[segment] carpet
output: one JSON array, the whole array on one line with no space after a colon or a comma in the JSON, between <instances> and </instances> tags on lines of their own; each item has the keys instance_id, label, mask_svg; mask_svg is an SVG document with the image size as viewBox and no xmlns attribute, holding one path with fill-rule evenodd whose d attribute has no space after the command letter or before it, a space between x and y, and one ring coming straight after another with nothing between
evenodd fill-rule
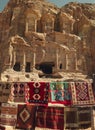
<instances>
[{"instance_id":1,"label":"carpet","mask_svg":"<svg viewBox=\"0 0 95 130\"><path fill-rule=\"evenodd\" d=\"M74 82L76 83L73 82L69 84L71 85L72 98L72 104L75 105L81 105L94 104L95 103L94 99L94 95L92 89L92 84L84 82Z\"/></svg>"},{"instance_id":2,"label":"carpet","mask_svg":"<svg viewBox=\"0 0 95 130\"><path fill-rule=\"evenodd\" d=\"M89 107L79 107L78 110L78 118L79 128L81 129L85 129L91 127L91 108Z\"/></svg>"},{"instance_id":3,"label":"carpet","mask_svg":"<svg viewBox=\"0 0 95 130\"><path fill-rule=\"evenodd\" d=\"M36 107L31 105L25 104L20 105L19 103L18 108L17 121L17 128L22 129L29 129L27 128L31 129L29 128L34 128L35 123L35 119Z\"/></svg>"},{"instance_id":4,"label":"carpet","mask_svg":"<svg viewBox=\"0 0 95 130\"><path fill-rule=\"evenodd\" d=\"M2 103L1 108L1 115L0 124L2 125L15 126L16 126L17 116L17 105L15 104Z\"/></svg>"},{"instance_id":5,"label":"carpet","mask_svg":"<svg viewBox=\"0 0 95 130\"><path fill-rule=\"evenodd\" d=\"M9 98L9 95L11 91L11 83L0 83L0 102L8 102Z\"/></svg>"},{"instance_id":6,"label":"carpet","mask_svg":"<svg viewBox=\"0 0 95 130\"><path fill-rule=\"evenodd\" d=\"M55 129L43 128L36 127L35 130L53 130ZM55 130L59 130L61 129L57 129Z\"/></svg>"},{"instance_id":7,"label":"carpet","mask_svg":"<svg viewBox=\"0 0 95 130\"><path fill-rule=\"evenodd\" d=\"M69 83L63 82L51 82L50 85L50 103L55 103L67 105L71 105L71 91Z\"/></svg>"},{"instance_id":8,"label":"carpet","mask_svg":"<svg viewBox=\"0 0 95 130\"><path fill-rule=\"evenodd\" d=\"M25 91L26 83L22 83L18 82L16 83L12 83L11 87L11 91L9 101L12 102L21 102L25 103Z\"/></svg>"},{"instance_id":9,"label":"carpet","mask_svg":"<svg viewBox=\"0 0 95 130\"><path fill-rule=\"evenodd\" d=\"M78 127L78 119L77 108L69 107L65 107L64 110L64 123L65 129L77 129Z\"/></svg>"},{"instance_id":10,"label":"carpet","mask_svg":"<svg viewBox=\"0 0 95 130\"><path fill-rule=\"evenodd\" d=\"M28 101L30 103L37 105L48 105L48 101L49 87L49 83L41 82L31 82L26 84L28 84L28 86L27 90L25 90L27 94L26 97L26 101Z\"/></svg>"},{"instance_id":11,"label":"carpet","mask_svg":"<svg viewBox=\"0 0 95 130\"><path fill-rule=\"evenodd\" d=\"M92 107L92 114L91 118L92 124L91 123L92 130L95 130L95 107Z\"/></svg>"},{"instance_id":12,"label":"carpet","mask_svg":"<svg viewBox=\"0 0 95 130\"><path fill-rule=\"evenodd\" d=\"M4 126L0 126L0 130L5 130L5 127Z\"/></svg>"},{"instance_id":13,"label":"carpet","mask_svg":"<svg viewBox=\"0 0 95 130\"><path fill-rule=\"evenodd\" d=\"M37 113L36 120L36 127L45 128L53 129L57 130L60 129L58 130L63 130L64 128L64 108L62 107L57 108L59 107L40 107L42 106L38 107L37 111L36 115Z\"/></svg>"}]
</instances>

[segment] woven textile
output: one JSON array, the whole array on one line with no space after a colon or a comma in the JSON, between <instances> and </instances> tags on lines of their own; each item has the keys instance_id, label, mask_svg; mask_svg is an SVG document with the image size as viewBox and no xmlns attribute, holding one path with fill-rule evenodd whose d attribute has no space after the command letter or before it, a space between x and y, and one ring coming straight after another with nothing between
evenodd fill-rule
<instances>
[{"instance_id":1,"label":"woven textile","mask_svg":"<svg viewBox=\"0 0 95 130\"><path fill-rule=\"evenodd\" d=\"M12 83L11 88L10 98L9 101L12 102L21 102L25 103L25 88L27 84L25 83Z\"/></svg>"},{"instance_id":2,"label":"woven textile","mask_svg":"<svg viewBox=\"0 0 95 130\"><path fill-rule=\"evenodd\" d=\"M65 83L61 82L51 82L50 85L50 102L53 103L58 103L66 105L70 105L71 103L71 92L70 88L69 83L63 82Z\"/></svg>"},{"instance_id":3,"label":"woven textile","mask_svg":"<svg viewBox=\"0 0 95 130\"><path fill-rule=\"evenodd\" d=\"M48 104L48 100L49 88L49 83L41 82L29 82L31 83L27 83L29 87L27 88L26 93L27 93L26 97L26 101L29 101L27 102L34 104L32 103L39 105L47 105Z\"/></svg>"},{"instance_id":4,"label":"woven textile","mask_svg":"<svg viewBox=\"0 0 95 130\"><path fill-rule=\"evenodd\" d=\"M78 109L77 108L69 107L65 107L64 110L64 120L65 128L68 129L74 129L78 128L78 116L77 111Z\"/></svg>"},{"instance_id":5,"label":"woven textile","mask_svg":"<svg viewBox=\"0 0 95 130\"><path fill-rule=\"evenodd\" d=\"M4 126L0 126L0 130L5 130L5 127Z\"/></svg>"},{"instance_id":6,"label":"woven textile","mask_svg":"<svg viewBox=\"0 0 95 130\"><path fill-rule=\"evenodd\" d=\"M71 87L72 95L72 101L73 105L79 105L94 104L95 103L94 98L93 92L92 89L92 85L90 83L82 82L76 82L74 83L70 83Z\"/></svg>"},{"instance_id":7,"label":"woven textile","mask_svg":"<svg viewBox=\"0 0 95 130\"><path fill-rule=\"evenodd\" d=\"M85 129L91 127L91 108L89 107L79 107L78 110L78 120L80 130L81 128Z\"/></svg>"},{"instance_id":8,"label":"woven textile","mask_svg":"<svg viewBox=\"0 0 95 130\"><path fill-rule=\"evenodd\" d=\"M24 105L18 105L18 109L17 120L17 128L23 128L24 129L29 128L33 128L35 123L35 113L36 109L35 106L23 104Z\"/></svg>"},{"instance_id":9,"label":"woven textile","mask_svg":"<svg viewBox=\"0 0 95 130\"><path fill-rule=\"evenodd\" d=\"M11 89L11 83L0 83L0 102L8 102L9 98L9 96Z\"/></svg>"},{"instance_id":10,"label":"woven textile","mask_svg":"<svg viewBox=\"0 0 95 130\"><path fill-rule=\"evenodd\" d=\"M0 118L0 124L3 125L15 126L16 125L17 117L17 105L14 104L2 103L1 108L1 118L0 116L1 120Z\"/></svg>"},{"instance_id":11,"label":"woven textile","mask_svg":"<svg viewBox=\"0 0 95 130\"><path fill-rule=\"evenodd\" d=\"M92 110L91 122L92 122L91 126L92 130L95 130L95 107L93 107Z\"/></svg>"},{"instance_id":12,"label":"woven textile","mask_svg":"<svg viewBox=\"0 0 95 130\"><path fill-rule=\"evenodd\" d=\"M2 100L2 95L3 87L2 83L0 83L0 103Z\"/></svg>"},{"instance_id":13,"label":"woven textile","mask_svg":"<svg viewBox=\"0 0 95 130\"><path fill-rule=\"evenodd\" d=\"M46 128L58 130L63 130L64 128L64 108L60 107L59 108L57 107L45 107L47 108L43 107L38 107L37 112L36 122L36 126L42 128Z\"/></svg>"},{"instance_id":14,"label":"woven textile","mask_svg":"<svg viewBox=\"0 0 95 130\"><path fill-rule=\"evenodd\" d=\"M35 130L53 130L55 129L43 128L36 127ZM59 130L61 129L57 129L55 130Z\"/></svg>"}]
</instances>

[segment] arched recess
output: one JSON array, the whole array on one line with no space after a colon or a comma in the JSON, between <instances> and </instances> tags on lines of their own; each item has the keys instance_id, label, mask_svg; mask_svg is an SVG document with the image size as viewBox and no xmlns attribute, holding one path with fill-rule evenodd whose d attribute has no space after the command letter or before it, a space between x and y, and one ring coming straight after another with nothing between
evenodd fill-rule
<instances>
[{"instance_id":1,"label":"arched recess","mask_svg":"<svg viewBox=\"0 0 95 130\"><path fill-rule=\"evenodd\" d=\"M40 15L38 14L39 13L31 9L27 9L26 13L25 11L26 19L26 32L31 31L36 32L37 30L37 22L40 18Z\"/></svg>"},{"instance_id":2,"label":"arched recess","mask_svg":"<svg viewBox=\"0 0 95 130\"><path fill-rule=\"evenodd\" d=\"M42 31L42 32L49 33L47 32L52 32L54 29L55 20L55 16L51 15L53 14L48 13L44 15L43 15L41 19Z\"/></svg>"}]
</instances>

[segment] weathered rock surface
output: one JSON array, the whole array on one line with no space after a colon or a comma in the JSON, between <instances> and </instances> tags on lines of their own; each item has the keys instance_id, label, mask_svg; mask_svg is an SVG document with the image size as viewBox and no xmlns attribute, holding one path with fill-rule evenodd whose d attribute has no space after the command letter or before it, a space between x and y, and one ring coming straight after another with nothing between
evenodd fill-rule
<instances>
[{"instance_id":1,"label":"weathered rock surface","mask_svg":"<svg viewBox=\"0 0 95 130\"><path fill-rule=\"evenodd\" d=\"M53 76L57 77L57 74L62 80L66 80L70 79L75 80L84 80L92 77L95 72L95 50L94 52L95 44L95 4L84 4L73 2L69 3L61 8L58 7L44 0L10 0L3 11L0 14L0 68L1 80L8 81L6 80L11 80L16 81L14 80L30 81L38 79L41 80L44 78L39 78L39 73L45 76L50 75L52 81Z\"/></svg>"}]
</instances>

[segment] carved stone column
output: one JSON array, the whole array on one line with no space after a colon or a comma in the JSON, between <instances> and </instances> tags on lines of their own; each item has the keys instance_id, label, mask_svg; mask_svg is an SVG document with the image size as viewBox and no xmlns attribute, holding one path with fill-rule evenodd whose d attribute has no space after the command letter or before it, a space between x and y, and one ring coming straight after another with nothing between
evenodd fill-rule
<instances>
[{"instance_id":1,"label":"carved stone column","mask_svg":"<svg viewBox=\"0 0 95 130\"><path fill-rule=\"evenodd\" d=\"M37 20L35 20L35 30L34 30L36 33L37 29Z\"/></svg>"},{"instance_id":2,"label":"carved stone column","mask_svg":"<svg viewBox=\"0 0 95 130\"><path fill-rule=\"evenodd\" d=\"M13 54L13 65L15 65L16 61L16 51L14 51Z\"/></svg>"},{"instance_id":3,"label":"carved stone column","mask_svg":"<svg viewBox=\"0 0 95 130\"><path fill-rule=\"evenodd\" d=\"M68 67L68 54L66 54L66 70L70 69Z\"/></svg>"},{"instance_id":4,"label":"carved stone column","mask_svg":"<svg viewBox=\"0 0 95 130\"><path fill-rule=\"evenodd\" d=\"M77 61L77 56L75 52L75 70L77 71L78 70Z\"/></svg>"},{"instance_id":5,"label":"carved stone column","mask_svg":"<svg viewBox=\"0 0 95 130\"><path fill-rule=\"evenodd\" d=\"M28 22L26 22L26 34L28 31Z\"/></svg>"},{"instance_id":6,"label":"carved stone column","mask_svg":"<svg viewBox=\"0 0 95 130\"><path fill-rule=\"evenodd\" d=\"M9 67L7 68L11 68L12 67L13 57L13 47L10 43L9 48L9 53L8 51L9 55L8 53L9 57Z\"/></svg>"},{"instance_id":7,"label":"carved stone column","mask_svg":"<svg viewBox=\"0 0 95 130\"><path fill-rule=\"evenodd\" d=\"M57 47L56 54L56 67L57 71L59 68L59 62L58 64L59 60L58 49Z\"/></svg>"},{"instance_id":8,"label":"carved stone column","mask_svg":"<svg viewBox=\"0 0 95 130\"><path fill-rule=\"evenodd\" d=\"M33 58L33 71L35 69L36 59L36 53L34 51Z\"/></svg>"},{"instance_id":9,"label":"carved stone column","mask_svg":"<svg viewBox=\"0 0 95 130\"><path fill-rule=\"evenodd\" d=\"M26 60L26 56L24 51L23 53L23 57L22 68L21 67L22 72L25 72Z\"/></svg>"},{"instance_id":10,"label":"carved stone column","mask_svg":"<svg viewBox=\"0 0 95 130\"><path fill-rule=\"evenodd\" d=\"M32 73L34 71L35 71L36 58L36 52L34 52L33 55L33 62L31 68Z\"/></svg>"}]
</instances>

